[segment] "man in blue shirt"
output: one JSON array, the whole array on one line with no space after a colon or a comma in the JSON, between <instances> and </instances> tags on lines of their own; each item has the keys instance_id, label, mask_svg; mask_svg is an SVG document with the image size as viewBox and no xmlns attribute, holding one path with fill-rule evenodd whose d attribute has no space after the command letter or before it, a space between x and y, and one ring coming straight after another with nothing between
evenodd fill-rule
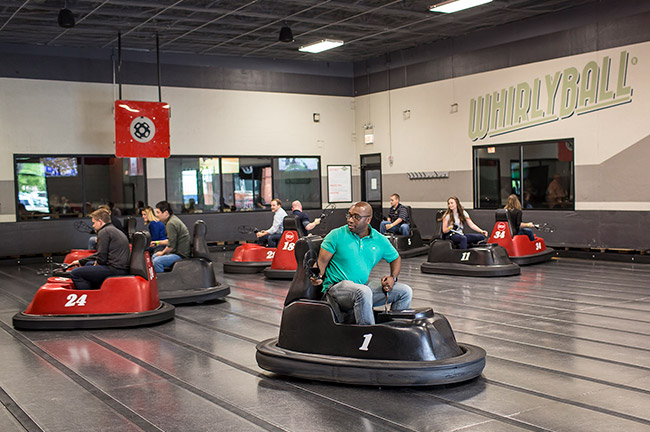
<instances>
[{"instance_id":1,"label":"man in blue shirt","mask_svg":"<svg viewBox=\"0 0 650 432\"><path fill-rule=\"evenodd\" d=\"M316 218L313 222L310 222L308 215L303 212L303 208L301 203L298 199L292 202L292 215L298 216L300 222L304 228L305 232L308 232L314 229L320 222L320 218Z\"/></svg>"},{"instance_id":2,"label":"man in blue shirt","mask_svg":"<svg viewBox=\"0 0 650 432\"><path fill-rule=\"evenodd\" d=\"M391 310L409 309L413 291L408 285L397 282L401 267L401 258L388 239L369 225L372 215L372 208L367 202L358 202L352 206L346 216L347 225L333 230L323 240L318 258L318 269L325 269L325 273L311 279L313 285L323 285L323 290L335 300L342 310L353 310L357 325L371 325L375 323L373 311L373 307L382 305L387 300L391 305ZM370 272L381 259L385 259L390 265L390 273L379 280L369 281Z\"/></svg>"},{"instance_id":3,"label":"man in blue shirt","mask_svg":"<svg viewBox=\"0 0 650 432\"><path fill-rule=\"evenodd\" d=\"M397 193L390 196L390 202L391 206L389 210L389 214L387 220L380 223L380 232L385 235L387 232L398 233L405 236L409 236L410 224L408 216L408 212L405 206L400 203L400 197Z\"/></svg>"}]
</instances>

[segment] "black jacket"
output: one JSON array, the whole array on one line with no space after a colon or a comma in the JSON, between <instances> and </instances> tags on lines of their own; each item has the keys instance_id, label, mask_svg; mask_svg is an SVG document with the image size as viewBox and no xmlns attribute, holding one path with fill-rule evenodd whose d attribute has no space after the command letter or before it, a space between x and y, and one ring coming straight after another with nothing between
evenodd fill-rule
<instances>
[{"instance_id":1,"label":"black jacket","mask_svg":"<svg viewBox=\"0 0 650 432\"><path fill-rule=\"evenodd\" d=\"M90 261L97 261L97 265L105 265L114 269L129 270L130 266L130 249L128 239L124 233L110 223L100 228L97 234L97 249L96 253L85 258L79 260L80 264L83 265Z\"/></svg>"}]
</instances>

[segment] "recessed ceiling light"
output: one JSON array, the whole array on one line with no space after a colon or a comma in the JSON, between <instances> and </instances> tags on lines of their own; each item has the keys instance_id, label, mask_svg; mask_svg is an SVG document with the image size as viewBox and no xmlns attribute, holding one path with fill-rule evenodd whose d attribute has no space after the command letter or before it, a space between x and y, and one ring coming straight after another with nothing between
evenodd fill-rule
<instances>
[{"instance_id":1,"label":"recessed ceiling light","mask_svg":"<svg viewBox=\"0 0 650 432\"><path fill-rule=\"evenodd\" d=\"M344 44L344 41L336 40L325 39L308 45L301 46L298 51L304 52L317 53L334 48L335 48Z\"/></svg>"},{"instance_id":2,"label":"recessed ceiling light","mask_svg":"<svg viewBox=\"0 0 650 432\"><path fill-rule=\"evenodd\" d=\"M431 12L452 13L456 12L481 5L492 2L494 0L450 0L443 2L430 6L429 9Z\"/></svg>"}]
</instances>

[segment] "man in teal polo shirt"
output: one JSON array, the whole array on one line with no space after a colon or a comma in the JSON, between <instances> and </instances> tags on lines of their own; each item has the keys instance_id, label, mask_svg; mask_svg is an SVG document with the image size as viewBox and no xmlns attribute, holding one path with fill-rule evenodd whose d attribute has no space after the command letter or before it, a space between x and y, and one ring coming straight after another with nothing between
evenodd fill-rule
<instances>
[{"instance_id":1,"label":"man in teal polo shirt","mask_svg":"<svg viewBox=\"0 0 650 432\"><path fill-rule=\"evenodd\" d=\"M312 278L312 285L323 285L323 292L327 292L337 303L342 310L353 310L357 324L370 325L375 324L373 307L382 305L386 300L386 293L392 310L409 309L413 291L408 285L396 282L401 268L401 258L388 239L369 225L372 215L372 208L367 202L358 202L352 206L346 216L347 225L333 230L323 240L318 258L318 269L325 269L324 275ZM390 265L390 273L379 280L369 281L370 272L381 259L385 259Z\"/></svg>"}]
</instances>

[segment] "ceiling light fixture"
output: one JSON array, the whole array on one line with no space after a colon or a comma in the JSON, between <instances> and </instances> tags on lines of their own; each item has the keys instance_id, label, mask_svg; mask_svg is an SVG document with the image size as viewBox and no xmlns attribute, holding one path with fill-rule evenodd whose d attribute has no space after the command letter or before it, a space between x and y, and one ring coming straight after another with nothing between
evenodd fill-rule
<instances>
[{"instance_id":1,"label":"ceiling light fixture","mask_svg":"<svg viewBox=\"0 0 650 432\"><path fill-rule=\"evenodd\" d=\"M449 0L430 6L429 11L433 12L448 13L452 13L467 9L488 3L492 2L494 0Z\"/></svg>"},{"instance_id":2,"label":"ceiling light fixture","mask_svg":"<svg viewBox=\"0 0 650 432\"><path fill-rule=\"evenodd\" d=\"M289 26L285 25L285 26L281 27L278 40L281 42L288 43L293 42L294 40L291 28Z\"/></svg>"},{"instance_id":3,"label":"ceiling light fixture","mask_svg":"<svg viewBox=\"0 0 650 432\"><path fill-rule=\"evenodd\" d=\"M326 39L307 45L301 46L298 50L302 52L319 53L331 49L338 47L344 44L344 42L339 40Z\"/></svg>"},{"instance_id":4,"label":"ceiling light fixture","mask_svg":"<svg viewBox=\"0 0 650 432\"><path fill-rule=\"evenodd\" d=\"M60 10L58 17L58 26L65 28L73 28L75 25L75 19L73 14L71 10L65 7Z\"/></svg>"}]
</instances>

